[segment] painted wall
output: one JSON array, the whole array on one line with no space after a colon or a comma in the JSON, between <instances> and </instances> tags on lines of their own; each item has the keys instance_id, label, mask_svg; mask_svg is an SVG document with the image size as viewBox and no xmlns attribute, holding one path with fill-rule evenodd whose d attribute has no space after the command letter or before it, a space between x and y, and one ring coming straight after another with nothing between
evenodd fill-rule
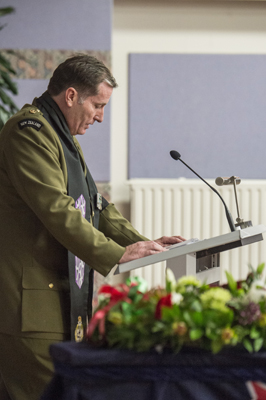
<instances>
[{"instance_id":1,"label":"painted wall","mask_svg":"<svg viewBox=\"0 0 266 400\"><path fill-rule=\"evenodd\" d=\"M152 0L135 1L131 0L114 0L112 58L113 72L119 83L119 88L113 93L111 116L111 170L112 198L126 216L129 216L129 188L126 183L128 178L128 132L129 124L128 113L129 53L141 53L198 54L266 54L266 2L233 1L227 2L213 1L171 1L167 0L163 2ZM188 161L183 153L184 161ZM145 112L141 118L145 119ZM167 127L167 117L165 123Z\"/></svg>"},{"instance_id":2,"label":"painted wall","mask_svg":"<svg viewBox=\"0 0 266 400\"><path fill-rule=\"evenodd\" d=\"M266 73L266 55L222 54L149 54L132 53L129 58L129 165L128 178L175 178L179 177L194 178L193 173L180 162L174 163L168 152L173 149L181 153L182 159L205 178L211 179L220 176L238 176L244 179L266 179L266 169L261 166L265 156L266 140Z\"/></svg>"},{"instance_id":3,"label":"painted wall","mask_svg":"<svg viewBox=\"0 0 266 400\"><path fill-rule=\"evenodd\" d=\"M6 5L15 7L15 13L2 17L0 22L7 24L1 32L1 40L0 45L1 49L13 49L18 53L18 57L8 55L14 67L18 73L18 82L19 95L14 98L16 104L20 107L27 103L31 103L34 97L38 97L46 90L48 81L52 72L58 64L74 53L81 52L97 56L110 67L111 55L111 43L112 15L113 5L112 0L78 0L74 2L70 0L43 1L39 0L7 0ZM85 158L93 176L96 181L110 181L110 103L106 108L104 123L94 125L85 136L78 138L82 146Z\"/></svg>"},{"instance_id":4,"label":"painted wall","mask_svg":"<svg viewBox=\"0 0 266 400\"><path fill-rule=\"evenodd\" d=\"M92 45L92 37L96 51L107 52L112 48L112 70L119 84L112 97L112 104L107 110L104 123L96 125L83 139L87 142L82 145L85 150L87 161L96 180L108 180L111 176L112 199L126 216L129 216L129 188L127 184L128 172L128 66L130 53L209 54L266 54L266 2L232 1L214 1L142 0L114 0L113 19L112 25L112 0L79 0L75 2L68 0L49 1L35 0L10 0L7 5L12 5L17 8L16 14L5 17L8 24L1 32L1 48L17 48L42 50L51 49L54 55L62 56L59 50L88 50ZM19 82L21 97L18 102L20 105L38 95L46 88L46 79L35 79L33 69L31 80L22 78ZM111 139L109 143L109 117L111 109Z\"/></svg>"}]
</instances>

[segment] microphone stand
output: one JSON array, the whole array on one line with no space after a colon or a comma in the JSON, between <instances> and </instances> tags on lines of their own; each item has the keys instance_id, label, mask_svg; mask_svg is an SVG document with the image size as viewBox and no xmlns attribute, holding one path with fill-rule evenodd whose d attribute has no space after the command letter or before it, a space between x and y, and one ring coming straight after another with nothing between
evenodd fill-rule
<instances>
[{"instance_id":1,"label":"microphone stand","mask_svg":"<svg viewBox=\"0 0 266 400\"><path fill-rule=\"evenodd\" d=\"M236 204L237 212L238 217L236 218L237 224L235 225L239 230L239 228L242 229L252 226L252 222L250 221L244 221L241 217L240 219L240 215L237 197L236 185L240 184L241 183L241 179L239 177L235 176L231 176L230 178L218 177L216 178L215 183L219 186L229 185L233 185L234 187L234 191Z\"/></svg>"},{"instance_id":2,"label":"microphone stand","mask_svg":"<svg viewBox=\"0 0 266 400\"><path fill-rule=\"evenodd\" d=\"M237 177L236 176L232 176L230 179L230 181L233 181L235 197L237 212L238 217L236 218L237 224L234 226L239 227L242 229L252 226L252 222L250 221L245 221L241 218L240 217L238 202L237 197L236 185L236 181Z\"/></svg>"}]
</instances>

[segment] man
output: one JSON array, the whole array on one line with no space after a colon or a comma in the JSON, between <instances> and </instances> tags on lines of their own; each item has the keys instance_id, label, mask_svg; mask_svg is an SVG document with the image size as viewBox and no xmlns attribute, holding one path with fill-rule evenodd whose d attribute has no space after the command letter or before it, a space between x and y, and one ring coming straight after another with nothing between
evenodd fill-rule
<instances>
[{"instance_id":1,"label":"man","mask_svg":"<svg viewBox=\"0 0 266 400\"><path fill-rule=\"evenodd\" d=\"M31 105L26 105L6 123L0 134L0 246L1 268L0 291L0 370L2 378L0 400L37 400L52 376L53 367L49 354L50 343L71 339L79 341L84 338L86 319L90 317L93 277L93 269L106 276L116 264L163 251L165 245L182 241L183 237L164 237L153 242L139 234L121 214L99 194L85 163L83 155L75 136L84 134L93 122L103 122L104 110L117 83L106 66L96 59L85 55L76 55L58 66L49 83L47 91Z\"/></svg>"}]
</instances>

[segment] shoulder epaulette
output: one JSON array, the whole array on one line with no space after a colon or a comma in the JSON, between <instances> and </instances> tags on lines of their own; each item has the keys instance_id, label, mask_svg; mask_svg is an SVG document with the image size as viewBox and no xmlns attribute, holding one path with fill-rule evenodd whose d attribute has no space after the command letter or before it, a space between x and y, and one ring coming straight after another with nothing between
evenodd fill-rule
<instances>
[{"instance_id":1,"label":"shoulder epaulette","mask_svg":"<svg viewBox=\"0 0 266 400\"><path fill-rule=\"evenodd\" d=\"M32 118L24 118L24 119L19 121L18 124L20 129L23 129L27 127L30 127L38 131L40 130L43 125L43 123L36 119ZM33 114L39 114L41 113L39 109L35 108L31 108L28 112L28 113Z\"/></svg>"}]
</instances>

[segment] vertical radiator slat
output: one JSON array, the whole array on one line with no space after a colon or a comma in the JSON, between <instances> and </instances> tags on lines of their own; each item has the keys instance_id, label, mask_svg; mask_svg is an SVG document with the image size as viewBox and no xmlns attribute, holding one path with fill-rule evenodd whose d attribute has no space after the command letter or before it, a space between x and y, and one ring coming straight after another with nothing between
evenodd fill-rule
<instances>
[{"instance_id":1,"label":"vertical radiator slat","mask_svg":"<svg viewBox=\"0 0 266 400\"><path fill-rule=\"evenodd\" d=\"M129 181L131 202L131 222L142 234L151 239L155 239L164 235L181 235L188 239L194 237L201 239L206 239L228 233L230 229L226 218L223 204L217 195L212 192L201 180L180 178L176 180L162 180L134 179ZM266 224L266 180L242 180L241 184L236 187L241 218L252 221L253 225ZM236 279L244 279L248 271L249 264L255 267L262 262L266 262L266 247L264 241L221 253L221 282L225 282L225 270L229 270ZM131 271L132 276L141 276L148 282L149 287L164 286L164 278L165 262ZM212 179L207 182L217 189L223 198L236 222L237 212L233 187L229 186L217 187Z\"/></svg>"}]
</instances>

